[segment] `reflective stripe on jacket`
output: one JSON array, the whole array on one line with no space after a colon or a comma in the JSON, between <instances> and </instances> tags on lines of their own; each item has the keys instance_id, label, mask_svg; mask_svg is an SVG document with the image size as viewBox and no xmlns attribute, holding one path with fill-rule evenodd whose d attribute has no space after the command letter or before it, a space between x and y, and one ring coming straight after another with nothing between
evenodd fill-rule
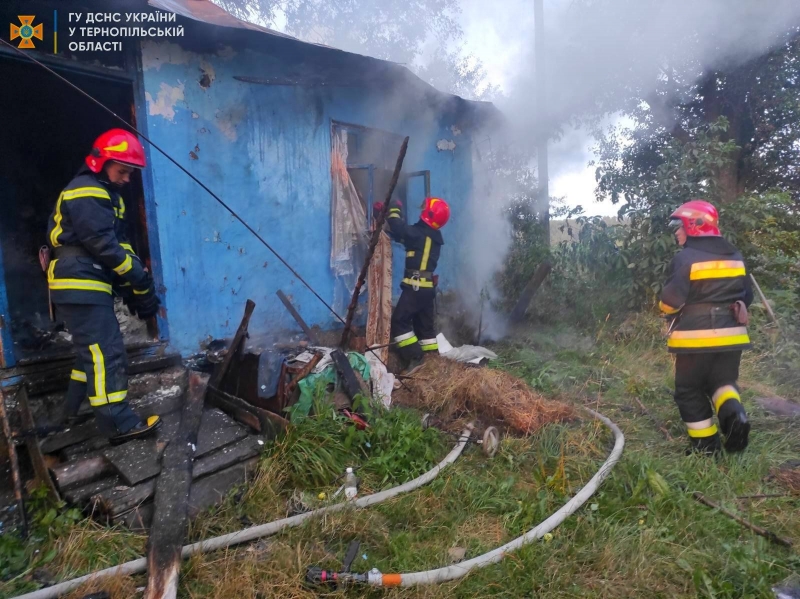
<instances>
[{"instance_id":1,"label":"reflective stripe on jacket","mask_svg":"<svg viewBox=\"0 0 800 599\"><path fill-rule=\"evenodd\" d=\"M664 313L675 316L677 320L672 327L667 343L670 353L716 352L747 349L751 346L747 328L737 322L733 310L733 303L743 301L749 306L754 296L747 274L746 266L739 251L721 237L702 238L688 238L685 248L675 256L669 267L669 277L661 294L660 308Z\"/></svg>"},{"instance_id":2,"label":"reflective stripe on jacket","mask_svg":"<svg viewBox=\"0 0 800 599\"><path fill-rule=\"evenodd\" d=\"M146 287L148 279L141 263L126 240L124 221L126 209L122 196L84 167L60 194L49 220L48 243L56 251L47 273L53 303L92 304L113 304L113 288L125 286L135 289ZM59 258L59 247L66 254L66 248L82 249Z\"/></svg>"},{"instance_id":3,"label":"reflective stripe on jacket","mask_svg":"<svg viewBox=\"0 0 800 599\"><path fill-rule=\"evenodd\" d=\"M432 275L437 266L442 246L444 242L440 231L432 228L421 220L413 225L407 225L403 219L399 208L391 208L387 221L393 238L404 245L406 250L405 273L401 286L405 287L430 288L434 287ZM419 279L411 279L409 271L422 273Z\"/></svg>"}]
</instances>

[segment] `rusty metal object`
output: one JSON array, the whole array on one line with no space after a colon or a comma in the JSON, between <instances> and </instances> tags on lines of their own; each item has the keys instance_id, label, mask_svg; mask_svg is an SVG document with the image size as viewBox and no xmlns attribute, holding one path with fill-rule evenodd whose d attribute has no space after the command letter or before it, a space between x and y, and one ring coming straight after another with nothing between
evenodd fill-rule
<instances>
[{"instance_id":1,"label":"rusty metal object","mask_svg":"<svg viewBox=\"0 0 800 599\"><path fill-rule=\"evenodd\" d=\"M27 521L22 493L22 482L19 467L18 457L11 430L10 423L7 416L5 401L5 394L0 386L0 422L7 444L14 489L14 493L21 519L23 535L26 538L28 534L28 528Z\"/></svg>"},{"instance_id":2,"label":"rusty metal object","mask_svg":"<svg viewBox=\"0 0 800 599\"><path fill-rule=\"evenodd\" d=\"M294 307L289 298L284 294L282 290L278 290L276 294L281 301L308 338L313 345L319 345L319 340L312 330L307 324L299 313Z\"/></svg>"},{"instance_id":3,"label":"rusty metal object","mask_svg":"<svg viewBox=\"0 0 800 599\"><path fill-rule=\"evenodd\" d=\"M319 353L315 353L314 357L298 371L290 383L286 386L284 397L287 398L291 396L300 381L309 375L321 360L323 356ZM282 405L281 408L286 407Z\"/></svg>"},{"instance_id":4,"label":"rusty metal object","mask_svg":"<svg viewBox=\"0 0 800 599\"><path fill-rule=\"evenodd\" d=\"M39 441L35 435L28 435L25 439L25 445L35 473L37 480L46 487L51 499L55 501L60 501L60 496L45 462ZM31 431L35 430L35 423L28 402L28 393L27 388L24 384L18 392L16 396L16 401L21 418L21 423L23 428Z\"/></svg>"},{"instance_id":5,"label":"rusty metal object","mask_svg":"<svg viewBox=\"0 0 800 599\"><path fill-rule=\"evenodd\" d=\"M221 383L228 371L235 355L244 341L248 334L248 330L249 322L255 308L255 303L248 299L246 303L244 315L226 355L222 362L215 371L209 383L209 387L219 388Z\"/></svg>"}]
</instances>

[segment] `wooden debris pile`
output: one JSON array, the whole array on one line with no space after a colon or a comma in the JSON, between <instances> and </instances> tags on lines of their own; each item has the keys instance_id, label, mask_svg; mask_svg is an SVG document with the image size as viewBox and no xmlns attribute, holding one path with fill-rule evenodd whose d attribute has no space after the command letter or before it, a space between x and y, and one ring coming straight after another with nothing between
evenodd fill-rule
<instances>
[{"instance_id":1,"label":"wooden debris pile","mask_svg":"<svg viewBox=\"0 0 800 599\"><path fill-rule=\"evenodd\" d=\"M162 457L171 440L176 438L181 419L181 409L186 389L185 377L180 384L131 400L132 407L139 413L158 414L164 421L155 437L133 441L117 446L111 446L104 437L97 435L95 421L91 419L64 432L49 437L41 443L42 452L58 458L58 464L51 465L52 476L58 490L65 500L84 509L98 519L112 523L122 523L132 528L147 528L153 516L153 499L162 464ZM206 405L202 412L192 470L192 483L189 502L190 516L220 501L232 487L245 481L248 473L253 469L265 439L217 408Z\"/></svg>"}]
</instances>

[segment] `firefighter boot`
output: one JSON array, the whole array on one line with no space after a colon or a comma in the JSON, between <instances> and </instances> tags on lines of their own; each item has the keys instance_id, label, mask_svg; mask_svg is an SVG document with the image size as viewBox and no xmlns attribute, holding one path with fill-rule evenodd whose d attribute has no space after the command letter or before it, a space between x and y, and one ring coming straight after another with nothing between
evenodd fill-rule
<instances>
[{"instance_id":1,"label":"firefighter boot","mask_svg":"<svg viewBox=\"0 0 800 599\"><path fill-rule=\"evenodd\" d=\"M729 452L739 452L745 449L748 444L750 428L751 428L746 412L741 402L738 390L732 386L727 386L720 389L715 393L713 398L719 421L721 430L725 438L724 448Z\"/></svg>"},{"instance_id":2,"label":"firefighter boot","mask_svg":"<svg viewBox=\"0 0 800 599\"><path fill-rule=\"evenodd\" d=\"M424 363L424 357L415 357L410 360L407 366L403 372L403 376L411 376L419 371L423 367Z\"/></svg>"},{"instance_id":3,"label":"firefighter boot","mask_svg":"<svg viewBox=\"0 0 800 599\"><path fill-rule=\"evenodd\" d=\"M125 433L119 434L109 439L109 442L113 445L117 445L135 439L143 438L148 436L161 426L162 421L159 416L149 416L146 421L142 421Z\"/></svg>"},{"instance_id":4,"label":"firefighter boot","mask_svg":"<svg viewBox=\"0 0 800 599\"><path fill-rule=\"evenodd\" d=\"M686 450L686 455L699 454L709 456L717 456L721 450L720 436L717 432L711 436L698 438L692 437L690 439L690 448Z\"/></svg>"}]
</instances>

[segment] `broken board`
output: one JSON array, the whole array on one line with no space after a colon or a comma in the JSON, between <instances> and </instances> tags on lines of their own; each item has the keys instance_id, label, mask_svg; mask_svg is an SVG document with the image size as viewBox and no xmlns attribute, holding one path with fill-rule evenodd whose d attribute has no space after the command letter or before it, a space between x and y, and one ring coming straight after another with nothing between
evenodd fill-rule
<instances>
[{"instance_id":1,"label":"broken board","mask_svg":"<svg viewBox=\"0 0 800 599\"><path fill-rule=\"evenodd\" d=\"M155 476L161 471L161 457L169 440L175 437L180 423L180 413L175 413L163 417L163 423L156 433L157 436L138 440L133 440L117 446L112 446L103 450L102 455L109 461L125 483L131 486Z\"/></svg>"},{"instance_id":2,"label":"broken board","mask_svg":"<svg viewBox=\"0 0 800 599\"><path fill-rule=\"evenodd\" d=\"M104 450L103 454L109 461L127 484L132 486L158 475L161 470L161 458L168 440L175 438L180 422L180 413L174 413L164 417L164 423L159 430L156 438L137 440ZM247 430L218 409L208 409L203 412L196 450L193 455L198 458L217 449L231 444L247 436Z\"/></svg>"}]
</instances>

